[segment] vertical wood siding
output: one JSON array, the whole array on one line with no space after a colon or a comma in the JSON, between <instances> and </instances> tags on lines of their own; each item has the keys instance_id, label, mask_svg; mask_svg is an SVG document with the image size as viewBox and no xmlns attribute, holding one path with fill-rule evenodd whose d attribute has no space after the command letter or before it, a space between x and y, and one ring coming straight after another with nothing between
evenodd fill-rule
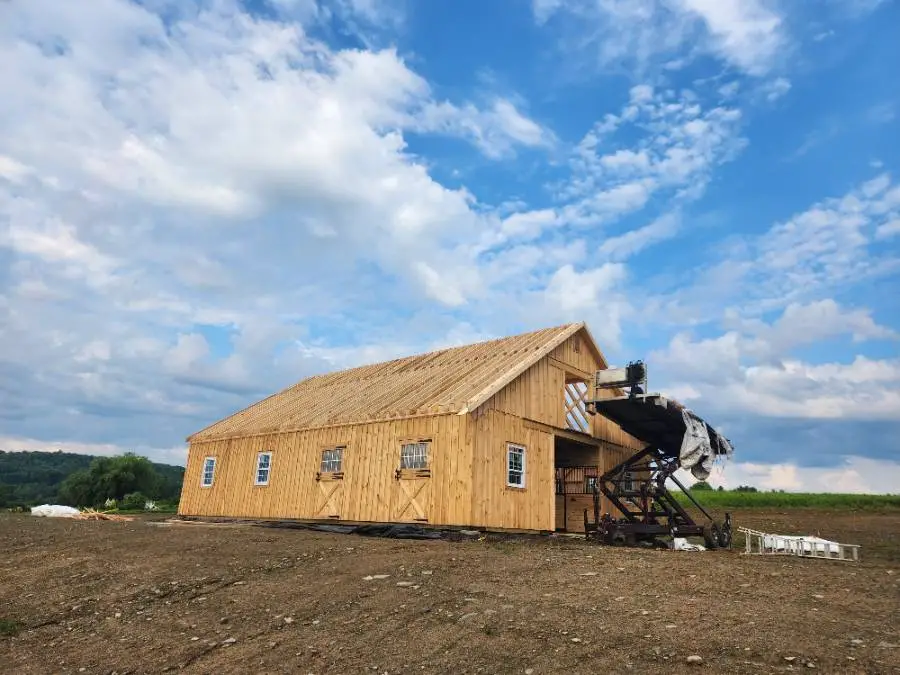
<instances>
[{"instance_id":1,"label":"vertical wood siding","mask_svg":"<svg viewBox=\"0 0 900 675\"><path fill-rule=\"evenodd\" d=\"M504 412L553 426L565 427L563 400L563 389L565 382L564 372L544 358L530 368L485 403L481 408Z\"/></svg>"},{"instance_id":2,"label":"vertical wood siding","mask_svg":"<svg viewBox=\"0 0 900 675\"><path fill-rule=\"evenodd\" d=\"M564 413L564 388L567 374L550 359L583 372L593 373L601 366L587 342L583 332L579 332L557 347L550 355L537 363L486 402L481 409L499 411L560 428L566 428ZM591 435L618 445L635 449L643 447L642 443L624 432L620 427L601 415L590 415ZM610 398L615 394L608 390L600 390L599 395L604 398ZM594 396L593 383L589 382L589 396Z\"/></svg>"},{"instance_id":3,"label":"vertical wood siding","mask_svg":"<svg viewBox=\"0 0 900 675\"><path fill-rule=\"evenodd\" d=\"M593 351L588 345L583 331L579 331L557 347L550 353L550 357L567 364L578 370L591 374L597 370L600 366L599 362L595 356Z\"/></svg>"},{"instance_id":4,"label":"vertical wood siding","mask_svg":"<svg viewBox=\"0 0 900 675\"><path fill-rule=\"evenodd\" d=\"M418 500L432 524L466 525L470 522L473 467L473 436L469 433L467 416L443 415L439 416L320 429L266 436L194 443L190 446L179 511L183 515L261 518L324 519L334 515L341 520L360 522L393 522L401 519L398 512L405 500L394 473L399 467L401 442L417 439L431 439L429 458L431 473L428 486L421 490ZM336 489L332 480L316 481L322 450L340 445L344 447L342 485ZM272 464L269 485L254 486L257 452L272 451ZM213 486L205 489L200 484L203 461L209 455L217 458ZM412 509L407 508L404 520L412 520ZM333 491L331 503L326 505L326 496Z\"/></svg>"},{"instance_id":5,"label":"vertical wood siding","mask_svg":"<svg viewBox=\"0 0 900 675\"><path fill-rule=\"evenodd\" d=\"M526 427L521 418L495 410L486 410L477 416L473 424L475 433L474 458L475 470L473 486L472 525L484 527L551 531L555 526L555 484L553 464L554 442L552 434ZM507 445L512 442L526 447L525 489L507 487Z\"/></svg>"}]
</instances>

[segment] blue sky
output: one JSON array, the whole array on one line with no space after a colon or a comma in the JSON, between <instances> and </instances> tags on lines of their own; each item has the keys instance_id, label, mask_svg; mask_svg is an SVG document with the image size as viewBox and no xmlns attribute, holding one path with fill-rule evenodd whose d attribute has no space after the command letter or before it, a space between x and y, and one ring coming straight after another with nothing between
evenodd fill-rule
<instances>
[{"instance_id":1,"label":"blue sky","mask_svg":"<svg viewBox=\"0 0 900 675\"><path fill-rule=\"evenodd\" d=\"M646 359L652 388L674 395L723 428L736 444L736 458L713 475L713 483L795 489L895 492L900 475L900 292L900 84L891 65L900 62L900 3L890 0L538 0L521 2L334 0L97 1L82 7L45 0L13 0L0 7L0 84L0 283L0 448L58 448L109 454L132 448L163 461L183 462L185 435L309 374L574 321L585 320L612 363Z\"/></svg>"}]
</instances>

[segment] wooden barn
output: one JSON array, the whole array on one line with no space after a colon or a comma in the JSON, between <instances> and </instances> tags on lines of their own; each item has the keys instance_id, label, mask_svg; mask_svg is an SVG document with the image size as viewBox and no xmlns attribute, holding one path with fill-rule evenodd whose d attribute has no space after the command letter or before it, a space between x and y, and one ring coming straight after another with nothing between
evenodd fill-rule
<instances>
[{"instance_id":1,"label":"wooden barn","mask_svg":"<svg viewBox=\"0 0 900 675\"><path fill-rule=\"evenodd\" d=\"M361 523L418 523L423 525L539 531L583 531L583 512L590 504L594 477L643 446L603 416L586 414L585 403L595 371L608 368L604 357L583 322L311 377L256 403L188 437L189 457L178 511L183 516L283 519Z\"/></svg>"}]
</instances>

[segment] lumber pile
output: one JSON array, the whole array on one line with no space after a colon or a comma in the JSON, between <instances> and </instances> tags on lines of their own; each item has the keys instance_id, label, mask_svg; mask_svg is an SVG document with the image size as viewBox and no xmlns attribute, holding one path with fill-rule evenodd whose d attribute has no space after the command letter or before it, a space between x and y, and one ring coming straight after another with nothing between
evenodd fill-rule
<instances>
[{"instance_id":1,"label":"lumber pile","mask_svg":"<svg viewBox=\"0 0 900 675\"><path fill-rule=\"evenodd\" d=\"M132 517L102 511L98 511L91 508L83 510L73 518L85 520L98 520L121 521L133 521Z\"/></svg>"}]
</instances>

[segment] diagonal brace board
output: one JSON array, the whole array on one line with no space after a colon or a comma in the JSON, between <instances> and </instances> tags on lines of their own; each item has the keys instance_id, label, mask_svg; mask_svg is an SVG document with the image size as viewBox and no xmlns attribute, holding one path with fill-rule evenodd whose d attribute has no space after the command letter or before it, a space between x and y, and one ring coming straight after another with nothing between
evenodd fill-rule
<instances>
[{"instance_id":1,"label":"diagonal brace board","mask_svg":"<svg viewBox=\"0 0 900 675\"><path fill-rule=\"evenodd\" d=\"M565 385L564 396L564 416L566 420L567 427L577 431L588 433L590 432L590 422L587 415L586 402L588 391L587 384L582 382L570 382Z\"/></svg>"},{"instance_id":2,"label":"diagonal brace board","mask_svg":"<svg viewBox=\"0 0 900 675\"><path fill-rule=\"evenodd\" d=\"M324 511L328 510L329 514L339 515L341 511L333 504L333 498L342 485L341 481L327 481L318 483L322 498L319 506L316 512L318 516ZM325 485L330 482L331 484L330 488Z\"/></svg>"},{"instance_id":3,"label":"diagonal brace board","mask_svg":"<svg viewBox=\"0 0 900 675\"><path fill-rule=\"evenodd\" d=\"M406 485L409 481L399 480L400 489L406 500L402 502L397 513L397 518L402 518L410 507L415 511L418 517L414 519L428 521L424 510L417 500L417 499L429 482L427 479L419 481L417 486L413 490L409 490Z\"/></svg>"}]
</instances>

